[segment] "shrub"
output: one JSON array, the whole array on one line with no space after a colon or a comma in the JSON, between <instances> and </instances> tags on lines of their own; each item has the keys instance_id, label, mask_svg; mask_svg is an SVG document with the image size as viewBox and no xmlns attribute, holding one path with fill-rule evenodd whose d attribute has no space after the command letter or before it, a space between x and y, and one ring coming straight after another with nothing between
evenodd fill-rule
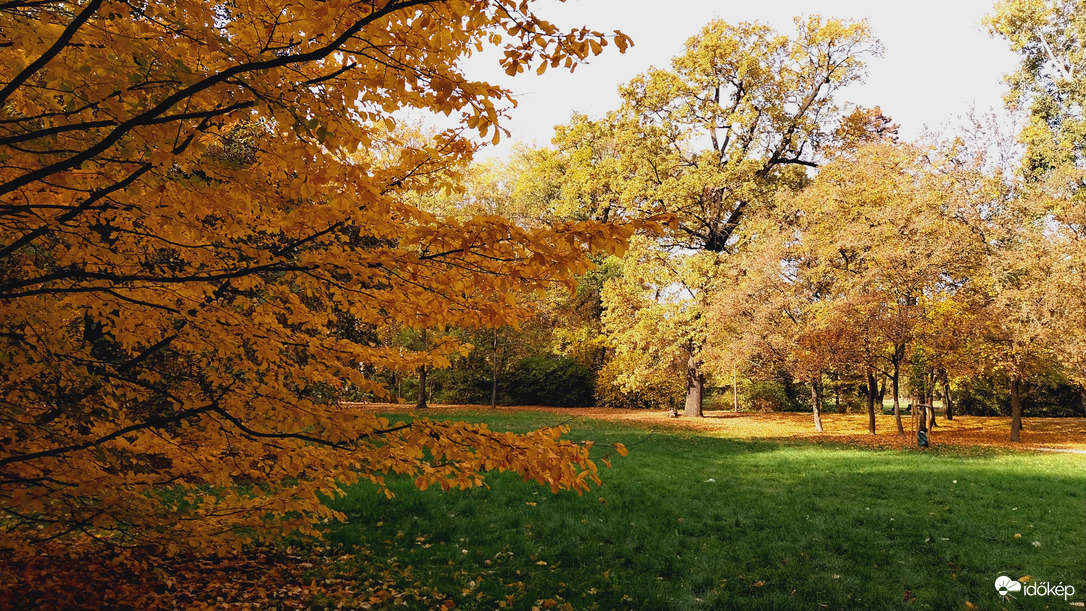
<instances>
[{"instance_id":1,"label":"shrub","mask_svg":"<svg viewBox=\"0 0 1086 611\"><path fill-rule=\"evenodd\" d=\"M622 365L619 361L611 360L599 372L595 395L595 405L624 409L681 409L684 396L684 381L681 376L670 370L666 370L638 378L640 383L635 389L628 388L621 383L619 379L622 372Z\"/></svg>"},{"instance_id":2,"label":"shrub","mask_svg":"<svg viewBox=\"0 0 1086 611\"><path fill-rule=\"evenodd\" d=\"M1062 375L1052 374L1023 382L1021 390L1022 414L1027 417L1071 417L1082 416L1082 400L1079 388L1066 380ZM958 384L954 397L956 403L955 410L962 414L985 416L1009 415L1011 411L1010 400L1009 379L1002 375L987 375L970 378Z\"/></svg>"},{"instance_id":3,"label":"shrub","mask_svg":"<svg viewBox=\"0 0 1086 611\"><path fill-rule=\"evenodd\" d=\"M542 357L535 356L525 358L517 362L512 369L506 382L506 392L516 404L529 405L546 405L562 407L585 406L594 405L595 380L591 371L571 359L563 357Z\"/></svg>"}]
</instances>

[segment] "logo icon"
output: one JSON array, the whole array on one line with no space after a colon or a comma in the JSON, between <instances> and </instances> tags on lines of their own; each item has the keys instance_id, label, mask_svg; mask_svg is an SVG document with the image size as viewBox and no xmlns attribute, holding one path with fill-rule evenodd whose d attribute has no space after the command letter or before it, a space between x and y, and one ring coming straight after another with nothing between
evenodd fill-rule
<instances>
[{"instance_id":1,"label":"logo icon","mask_svg":"<svg viewBox=\"0 0 1086 611\"><path fill-rule=\"evenodd\" d=\"M1006 596L1011 592L1020 592L1022 589L1022 585L1019 581L1013 580L1006 576L1001 576L995 580L995 587L998 593L1002 596Z\"/></svg>"}]
</instances>

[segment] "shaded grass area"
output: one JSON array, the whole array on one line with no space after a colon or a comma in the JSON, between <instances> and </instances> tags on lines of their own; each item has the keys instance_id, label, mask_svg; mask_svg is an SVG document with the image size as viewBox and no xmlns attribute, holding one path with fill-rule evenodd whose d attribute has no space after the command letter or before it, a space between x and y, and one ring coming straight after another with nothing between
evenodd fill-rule
<instances>
[{"instance_id":1,"label":"shaded grass area","mask_svg":"<svg viewBox=\"0 0 1086 611\"><path fill-rule=\"evenodd\" d=\"M417 491L405 480L392 483L396 496L389 502L371 486L358 486L332 504L350 517L347 523L334 526L328 537L337 544L365 546L384 561L367 569L395 573L407 585L435 589L461 608L491 608L660 609L965 609L967 601L981 609L1068 609L1086 593L1086 461L1082 456L946 449L924 452L728 440L687 433L654 433L586 419L571 421L571 438L628 444L628 458L612 456L614 469L603 469L604 486L592 495L555 494L509 475L487 477L491 487L464 492ZM488 423L497 430L525 430L562 421L556 414L470 411L439 417ZM1076 594L1066 601L1056 596L1001 599L992 584L1001 575L1075 586Z\"/></svg>"}]
</instances>

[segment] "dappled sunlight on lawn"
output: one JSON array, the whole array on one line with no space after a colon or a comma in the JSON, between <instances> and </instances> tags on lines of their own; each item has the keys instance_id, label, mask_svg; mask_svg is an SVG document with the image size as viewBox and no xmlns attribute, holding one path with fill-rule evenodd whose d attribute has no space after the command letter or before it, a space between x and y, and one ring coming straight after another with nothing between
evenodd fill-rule
<instances>
[{"instance_id":1,"label":"dappled sunlight on lawn","mask_svg":"<svg viewBox=\"0 0 1086 611\"><path fill-rule=\"evenodd\" d=\"M498 412L543 411L573 417L582 417L618 421L661 429L670 428L694 431L709 435L728 438L805 440L817 442L843 443L874 447L916 447L916 429L912 416L902 415L905 437L897 436L893 415L876 414L876 436L868 435L868 418L866 414L824 414L822 420L824 431L820 433L814 431L811 413L779 413L707 411L704 418L669 417L666 411L628 410L604 408L557 408L541 406L497 407ZM1086 451L1086 418L1024 418L1020 443L1010 443L1010 417L957 416L950 422L939 413L936 426L929 436L932 445L971 446L975 445L1025 449ZM454 405L431 405L426 414L438 417L443 414L468 410L478 413L491 410L488 406ZM359 407L390 412L414 412L414 406L387 404L366 404Z\"/></svg>"}]
</instances>

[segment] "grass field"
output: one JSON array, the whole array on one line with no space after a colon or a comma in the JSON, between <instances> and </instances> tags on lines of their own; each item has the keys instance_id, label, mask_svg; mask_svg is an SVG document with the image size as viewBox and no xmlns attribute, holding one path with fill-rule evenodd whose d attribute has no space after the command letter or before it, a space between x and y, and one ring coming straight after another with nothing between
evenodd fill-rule
<instances>
[{"instance_id":1,"label":"grass field","mask_svg":"<svg viewBox=\"0 0 1086 611\"><path fill-rule=\"evenodd\" d=\"M333 504L349 516L348 523L333 526L329 536L336 544L370 549L360 567L394 588L430 592L424 607L445 600L459 608L700 609L1075 609L1086 591L1086 457L1074 454L1021 452L994 448L875 449L845 444L720 438L701 431L649 431L640 423L627 424L579 418L570 423L573 438L627 443L631 453L602 474L606 484L593 495L555 494L509 476L487 478L491 488L461 492L417 491L406 480L393 483L396 496L389 502L372 487L358 486ZM489 422L494 429L524 430L561 421L565 417L549 412L471 410L433 413L433 417ZM1074 597L1021 595L1002 600L992 585L1000 575L1075 587Z\"/></svg>"}]
</instances>

